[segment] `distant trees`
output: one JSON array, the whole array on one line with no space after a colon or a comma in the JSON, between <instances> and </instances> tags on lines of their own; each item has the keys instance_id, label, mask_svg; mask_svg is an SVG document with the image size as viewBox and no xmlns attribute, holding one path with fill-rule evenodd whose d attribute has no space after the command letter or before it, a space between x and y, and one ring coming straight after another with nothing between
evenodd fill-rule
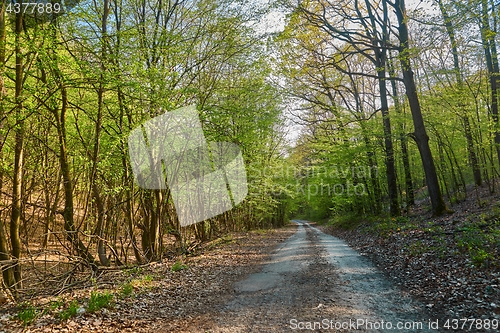
<instances>
[{"instance_id":1,"label":"distant trees","mask_svg":"<svg viewBox=\"0 0 500 333\"><path fill-rule=\"evenodd\" d=\"M396 216L402 201L410 205L421 196L421 188L425 186L434 214L439 215L448 211L441 192L444 188L451 203L464 197L469 179L478 187L486 180L492 191L495 183L489 180L498 168L492 161L492 148L497 156L498 126L495 63L497 63L496 38L496 3L487 1L464 2L437 0L431 4L440 15L431 18L423 5L407 11L405 1L327 1L283 2L290 12L288 26L278 39L281 64L280 73L289 79L283 90L300 104L300 118L305 128L300 141L302 154L306 146L309 152L305 155L319 168L352 165L380 165L380 157L384 156L385 172L383 193L375 196L377 181L366 182L366 195L374 200L369 209L357 207L366 204L364 200L320 194L330 211L377 212L376 203L386 194L388 199L382 201L391 215ZM321 128L332 128L330 124L338 124L335 133L349 142L350 154L339 153L344 147L331 134L320 132ZM371 123L380 117L383 125L380 130ZM412 138L416 146L408 145L407 138ZM311 80L321 72L322 80ZM488 74L488 86L485 85L485 68ZM406 98L402 99L398 91L405 91ZM489 103L484 104L486 94L490 94ZM422 164L415 164L415 152ZM316 147L320 144L325 151L321 153ZM396 146L391 143L397 140L401 143ZM373 89L378 81L378 90ZM481 40L481 48L476 42Z\"/></svg>"}]
</instances>

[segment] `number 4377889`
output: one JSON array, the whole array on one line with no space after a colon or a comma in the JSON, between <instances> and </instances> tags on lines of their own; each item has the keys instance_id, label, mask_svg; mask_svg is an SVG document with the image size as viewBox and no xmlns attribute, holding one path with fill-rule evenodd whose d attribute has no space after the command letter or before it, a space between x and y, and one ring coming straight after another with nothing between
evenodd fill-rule
<instances>
[{"instance_id":1,"label":"number 4377889","mask_svg":"<svg viewBox=\"0 0 500 333\"><path fill-rule=\"evenodd\" d=\"M478 329L492 330L496 331L499 327L499 319L487 319L465 318L460 319L447 319L443 326L446 329L475 330Z\"/></svg>"},{"instance_id":2,"label":"number 4377889","mask_svg":"<svg viewBox=\"0 0 500 333\"><path fill-rule=\"evenodd\" d=\"M6 8L6 13L13 13L17 14L21 13L26 14L49 14L53 13L57 14L57 13L61 12L62 8L60 3L40 2L18 2L14 3L9 3Z\"/></svg>"}]
</instances>

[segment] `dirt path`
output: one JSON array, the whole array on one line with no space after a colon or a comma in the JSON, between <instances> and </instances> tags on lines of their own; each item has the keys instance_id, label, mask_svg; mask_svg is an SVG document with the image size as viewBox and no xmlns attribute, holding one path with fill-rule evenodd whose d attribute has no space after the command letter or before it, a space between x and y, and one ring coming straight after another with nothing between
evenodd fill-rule
<instances>
[{"instance_id":1,"label":"dirt path","mask_svg":"<svg viewBox=\"0 0 500 333\"><path fill-rule=\"evenodd\" d=\"M246 332L295 332L300 331L323 332L439 332L427 329L430 316L423 305L415 302L392 284L367 260L337 238L328 235L303 221L295 221L295 225L275 230L234 234L210 245L196 255L184 258L187 268L176 273L170 269L176 259L148 266L140 272L112 272L103 275L91 285L71 291L57 298L48 299L42 298L32 303L45 310L50 300L62 300L68 304L74 299L84 306L91 291L107 291L115 293L113 307L92 313L84 313L66 320L58 320L58 310L47 313L24 329L14 318L16 311L12 308L3 316L0 308L0 332L125 332L144 333L183 332L187 333ZM125 282L135 286L130 296L121 296L120 291ZM398 330L398 323L412 328ZM413 327L414 323L423 327Z\"/></svg>"},{"instance_id":2,"label":"dirt path","mask_svg":"<svg viewBox=\"0 0 500 333\"><path fill-rule=\"evenodd\" d=\"M235 296L221 307L210 332L290 332L302 330L320 332L439 332L428 328L429 315L422 304L418 304L384 278L382 274L368 261L342 241L332 236L325 234L303 221L293 221L300 226L296 233L280 245L262 270L235 284Z\"/></svg>"}]
</instances>

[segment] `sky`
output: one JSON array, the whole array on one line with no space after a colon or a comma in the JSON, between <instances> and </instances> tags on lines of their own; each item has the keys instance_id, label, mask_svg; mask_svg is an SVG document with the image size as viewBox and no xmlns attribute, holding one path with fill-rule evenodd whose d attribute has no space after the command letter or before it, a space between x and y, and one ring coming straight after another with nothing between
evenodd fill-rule
<instances>
[{"instance_id":1,"label":"sky","mask_svg":"<svg viewBox=\"0 0 500 333\"><path fill-rule=\"evenodd\" d=\"M263 20L258 25L257 31L261 31L269 33L278 32L282 31L284 29L286 22L286 13L277 9L275 9L265 16ZM286 136L287 140L291 145L295 144L300 135L302 126L293 120L293 116L290 111L284 111L288 122L287 126L289 130ZM435 0L406 0L406 7L408 11L412 11L416 9L422 10L436 15L437 8L431 5ZM264 0L257 0L256 3L260 3L265 7L266 1ZM288 108L293 107L291 104Z\"/></svg>"},{"instance_id":2,"label":"sky","mask_svg":"<svg viewBox=\"0 0 500 333\"><path fill-rule=\"evenodd\" d=\"M259 24L259 30L270 32L278 32L283 30L285 26L286 20L286 13L277 9L273 9L269 14L267 14L264 18ZM407 10L412 10L417 9L433 12L431 4L435 0L407 0L406 3ZM258 0L254 3L266 5L266 1Z\"/></svg>"}]
</instances>

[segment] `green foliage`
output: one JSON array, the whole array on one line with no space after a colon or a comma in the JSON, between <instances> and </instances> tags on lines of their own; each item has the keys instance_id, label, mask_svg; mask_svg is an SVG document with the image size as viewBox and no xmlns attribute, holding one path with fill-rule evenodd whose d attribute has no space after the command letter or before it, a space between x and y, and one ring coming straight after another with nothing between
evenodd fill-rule
<instances>
[{"instance_id":1,"label":"green foliage","mask_svg":"<svg viewBox=\"0 0 500 333\"><path fill-rule=\"evenodd\" d=\"M134 276L139 274L142 273L143 269L140 267L135 266L135 267L124 269L123 271L126 275L130 276Z\"/></svg>"},{"instance_id":2,"label":"green foliage","mask_svg":"<svg viewBox=\"0 0 500 333\"><path fill-rule=\"evenodd\" d=\"M58 300L53 300L49 302L49 307L47 308L51 311L53 311L63 306L64 306L64 302L60 299L56 299Z\"/></svg>"},{"instance_id":3,"label":"green foliage","mask_svg":"<svg viewBox=\"0 0 500 333\"><path fill-rule=\"evenodd\" d=\"M80 306L77 300L73 300L68 306L66 309L62 310L59 314L60 319L64 321L64 320L68 320L69 318L74 317L78 314L78 310L80 307Z\"/></svg>"},{"instance_id":4,"label":"green foliage","mask_svg":"<svg viewBox=\"0 0 500 333\"><path fill-rule=\"evenodd\" d=\"M493 259L493 255L485 250L486 249L478 248L473 251L471 251L471 259L475 266L482 266L484 265L488 262Z\"/></svg>"},{"instance_id":5,"label":"green foliage","mask_svg":"<svg viewBox=\"0 0 500 333\"><path fill-rule=\"evenodd\" d=\"M178 261L174 263L171 268L171 271L176 272L188 268L188 266L179 261Z\"/></svg>"},{"instance_id":6,"label":"green foliage","mask_svg":"<svg viewBox=\"0 0 500 333\"><path fill-rule=\"evenodd\" d=\"M24 326L30 325L42 312L39 308L35 307L29 303L25 303L21 305L21 309L18 311L17 316L16 316L18 320L22 321Z\"/></svg>"},{"instance_id":7,"label":"green foliage","mask_svg":"<svg viewBox=\"0 0 500 333\"><path fill-rule=\"evenodd\" d=\"M418 227L416 224L412 223L410 219L406 217L401 216L396 218L387 218L381 219L369 226L368 227L371 231L384 237L387 237L391 235L396 232L398 232L417 229Z\"/></svg>"},{"instance_id":8,"label":"green foliage","mask_svg":"<svg viewBox=\"0 0 500 333\"><path fill-rule=\"evenodd\" d=\"M418 240L406 246L406 251L412 256L419 256L429 251L430 250L425 244L422 240Z\"/></svg>"},{"instance_id":9,"label":"green foliage","mask_svg":"<svg viewBox=\"0 0 500 333\"><path fill-rule=\"evenodd\" d=\"M120 296L123 298L128 297L132 295L134 291L134 287L132 283L128 282L124 284L123 284L120 289Z\"/></svg>"},{"instance_id":10,"label":"green foliage","mask_svg":"<svg viewBox=\"0 0 500 333\"><path fill-rule=\"evenodd\" d=\"M455 238L457 243L457 247L467 254L474 265L481 267L487 267L495 261L494 253L497 251L500 245L500 224L497 220L490 224L486 223L483 220L478 222L470 222L465 225L459 230L460 232Z\"/></svg>"},{"instance_id":11,"label":"green foliage","mask_svg":"<svg viewBox=\"0 0 500 333\"><path fill-rule=\"evenodd\" d=\"M88 302L87 311L91 313L99 310L103 308L108 308L112 306L114 297L112 293L108 292L101 293L99 292L92 292L90 298Z\"/></svg>"},{"instance_id":12,"label":"green foliage","mask_svg":"<svg viewBox=\"0 0 500 333\"><path fill-rule=\"evenodd\" d=\"M148 274L146 275L144 275L142 279L142 281L144 281L146 283L151 283L154 279L154 277L152 275Z\"/></svg>"},{"instance_id":13,"label":"green foliage","mask_svg":"<svg viewBox=\"0 0 500 333\"><path fill-rule=\"evenodd\" d=\"M344 229L346 230L350 230L354 229L363 224L371 224L376 217L361 217L356 214L351 212L352 213L348 213L340 215L336 215L332 217L328 220L328 224L336 228Z\"/></svg>"},{"instance_id":14,"label":"green foliage","mask_svg":"<svg viewBox=\"0 0 500 333\"><path fill-rule=\"evenodd\" d=\"M80 232L91 237L98 228L98 215L106 211L102 237L115 248L118 238L129 243L133 234L137 234L133 248L138 249L137 260L141 262L149 238L140 225L145 216L156 210L158 204L174 212L172 200L166 195L161 203L144 201L145 193L133 183L127 146L127 137L131 130L154 117L183 106L196 104L207 141L227 141L237 143L248 166L261 170L272 164L282 164L283 134L280 128L283 97L271 79L272 68L264 40L257 36L252 26L264 13L248 9L255 4L223 0L219 1L207 0L182 1L171 7L168 2L156 2L154 6L129 0L113 4L109 12L106 41L102 34L95 36L96 29L102 29L103 14L98 6L77 6L54 22L45 22L36 28L24 30L19 38L21 53L17 59L30 59L23 69L22 96L23 113L12 112L2 118L0 170L12 173L16 138L14 129L24 127L30 140L25 140L26 176L35 181L26 195L31 198L31 191L47 194L47 211L54 206L53 200L65 196L59 193L63 177L71 177L64 182L74 187L67 192L74 204L68 206L81 212L75 220L86 215L85 221L74 221L83 227ZM284 185L270 178L249 177L249 196L223 221L217 217L206 223L207 235L214 235L213 231L250 229L273 226L285 221L284 198L274 195L273 188ZM16 56L8 56L4 61L1 82L5 81L2 110L16 110L15 83L5 77L15 78ZM16 38L11 25L7 25L3 54L14 55ZM174 219L159 220L160 235L167 235L170 230L179 231ZM152 246L147 259L159 259L164 248ZM116 224L133 215L130 228L118 228ZM42 233L45 218L40 215L34 235ZM97 189L88 202L86 195L89 184ZM136 12L144 12L143 23L134 19ZM62 177L61 169L64 164L70 172ZM125 273L134 276L140 273L138 268ZM62 220L56 219L57 228L63 228ZM137 214L125 210L140 207ZM105 207L98 206L96 197L101 199ZM59 152L64 141L65 155ZM121 261L127 263L130 258L121 257ZM129 209L124 203L132 202ZM126 209L110 209L120 206Z\"/></svg>"}]
</instances>

